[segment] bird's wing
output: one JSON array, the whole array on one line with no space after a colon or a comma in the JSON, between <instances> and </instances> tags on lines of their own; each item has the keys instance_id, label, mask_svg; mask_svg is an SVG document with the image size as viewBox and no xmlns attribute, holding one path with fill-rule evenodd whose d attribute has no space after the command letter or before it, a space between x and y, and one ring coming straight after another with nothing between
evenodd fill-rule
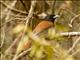
<instances>
[{"instance_id":1,"label":"bird's wing","mask_svg":"<svg viewBox=\"0 0 80 60\"><path fill-rule=\"evenodd\" d=\"M41 21L33 31L33 33L37 33L36 34L41 32L48 28L53 26L53 23L50 21L42 21L42 23Z\"/></svg>"}]
</instances>

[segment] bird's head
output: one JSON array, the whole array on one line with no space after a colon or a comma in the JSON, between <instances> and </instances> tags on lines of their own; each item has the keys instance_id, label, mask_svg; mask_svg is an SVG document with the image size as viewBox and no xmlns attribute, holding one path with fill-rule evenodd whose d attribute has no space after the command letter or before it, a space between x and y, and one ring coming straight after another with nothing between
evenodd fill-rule
<instances>
[{"instance_id":1,"label":"bird's head","mask_svg":"<svg viewBox=\"0 0 80 60\"><path fill-rule=\"evenodd\" d=\"M53 14L49 15L45 13L42 13L37 16L41 19L44 19L48 21L52 21L54 24L54 22L56 19L57 18L61 16L57 15L53 15L55 14L51 15Z\"/></svg>"},{"instance_id":2,"label":"bird's head","mask_svg":"<svg viewBox=\"0 0 80 60\"><path fill-rule=\"evenodd\" d=\"M46 20L51 21L54 23L54 22L56 19L57 17L58 19L59 15L47 15L45 18Z\"/></svg>"}]
</instances>

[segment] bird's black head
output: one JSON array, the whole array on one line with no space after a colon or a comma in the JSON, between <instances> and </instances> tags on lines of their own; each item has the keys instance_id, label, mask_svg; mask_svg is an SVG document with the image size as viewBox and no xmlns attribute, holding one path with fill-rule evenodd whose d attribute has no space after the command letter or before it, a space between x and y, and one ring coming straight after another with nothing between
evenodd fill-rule
<instances>
[{"instance_id":1,"label":"bird's black head","mask_svg":"<svg viewBox=\"0 0 80 60\"><path fill-rule=\"evenodd\" d=\"M60 16L58 15L49 15L45 17L46 20L51 21L54 23L55 19Z\"/></svg>"}]
</instances>

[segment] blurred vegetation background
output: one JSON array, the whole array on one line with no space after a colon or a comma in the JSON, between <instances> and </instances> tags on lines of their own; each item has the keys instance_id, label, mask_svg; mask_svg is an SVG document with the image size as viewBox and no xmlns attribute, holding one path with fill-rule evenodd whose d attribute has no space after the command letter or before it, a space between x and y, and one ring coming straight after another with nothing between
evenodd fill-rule
<instances>
[{"instance_id":1,"label":"blurred vegetation background","mask_svg":"<svg viewBox=\"0 0 80 60\"><path fill-rule=\"evenodd\" d=\"M34 9L32 18L29 19L28 26L28 30L27 27L25 24L27 19L26 18L28 15L31 8L32 0L5 0L0 0L0 30L1 37L0 38L0 45L1 51L0 49L1 60L12 60L16 53L16 49L18 51L18 55L20 53L19 50L22 49L21 46L17 48L17 46L19 46L20 39L22 41L21 44L22 44L26 41L23 41L29 38L28 34L31 36L32 35L28 33L33 33L32 32L33 30L37 25L39 23L43 20L39 19L41 18L35 17L42 13L45 12L43 13L52 14L59 14L60 16L57 20L55 24L55 30L58 33L63 32L80 32L80 1L76 0L59 0L61 1L57 0L34 0L36 1L35 6L35 7L33 6ZM20 59L14 59L17 60L80 60L80 36L77 35L73 36L67 36L65 37L61 36L57 36L55 32L54 31L54 30L50 30L47 32L49 32L47 36L39 37L39 39L38 37L39 42L35 41L38 39L33 40L31 46L32 47L31 50L24 55L19 58ZM22 31L23 32L25 25L26 27L26 31L24 35L23 34L23 39L21 39L21 35L19 38L19 34L20 35ZM44 45L43 43L45 41L46 37L47 37L48 40L47 40ZM19 40L14 44L13 42L16 40ZM11 48L9 47L13 44L15 45ZM22 1L24 2L22 3L21 1ZM43 35L42 33L41 35ZM49 46L48 44L49 42ZM53 32L53 35L52 33ZM10 48L10 51L9 49Z\"/></svg>"}]
</instances>

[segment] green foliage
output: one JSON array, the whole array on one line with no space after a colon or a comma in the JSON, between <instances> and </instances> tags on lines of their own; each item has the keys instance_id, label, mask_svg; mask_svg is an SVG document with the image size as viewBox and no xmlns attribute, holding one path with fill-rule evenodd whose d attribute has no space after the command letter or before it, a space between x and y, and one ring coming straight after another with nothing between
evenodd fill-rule
<instances>
[{"instance_id":1,"label":"green foliage","mask_svg":"<svg viewBox=\"0 0 80 60\"><path fill-rule=\"evenodd\" d=\"M45 60L53 60L53 53L54 55L53 50L52 46L44 46L44 52L46 55Z\"/></svg>"},{"instance_id":2,"label":"green foliage","mask_svg":"<svg viewBox=\"0 0 80 60\"><path fill-rule=\"evenodd\" d=\"M34 56L38 49L40 49L40 44L37 42L33 42L32 49L29 56L32 57Z\"/></svg>"},{"instance_id":3,"label":"green foliage","mask_svg":"<svg viewBox=\"0 0 80 60\"><path fill-rule=\"evenodd\" d=\"M55 26L56 30L57 30L61 32L68 32L70 29L66 24L64 25L60 23L57 23Z\"/></svg>"}]
</instances>

